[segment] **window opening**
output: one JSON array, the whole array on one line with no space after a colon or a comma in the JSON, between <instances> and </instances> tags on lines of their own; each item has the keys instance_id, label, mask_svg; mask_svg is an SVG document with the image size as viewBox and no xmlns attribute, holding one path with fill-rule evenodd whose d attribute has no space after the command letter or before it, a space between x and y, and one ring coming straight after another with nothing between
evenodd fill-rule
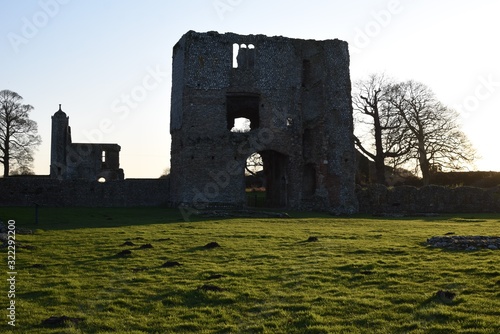
<instances>
[{"instance_id":1,"label":"window opening","mask_svg":"<svg viewBox=\"0 0 500 334\"><path fill-rule=\"evenodd\" d=\"M238 63L237 58L239 51L239 45L235 43L234 45L233 43L233 60L232 67L234 68L238 68Z\"/></svg>"},{"instance_id":2,"label":"window opening","mask_svg":"<svg viewBox=\"0 0 500 334\"><path fill-rule=\"evenodd\" d=\"M288 156L272 150L264 150L253 154L247 159L245 169L247 204L251 206L283 207L287 206L288 198L288 187L287 174Z\"/></svg>"},{"instance_id":3,"label":"window opening","mask_svg":"<svg viewBox=\"0 0 500 334\"><path fill-rule=\"evenodd\" d=\"M236 96L228 96L226 101L227 113L227 129L233 132L247 132L255 129L259 127L260 120L259 119L259 96L255 95L238 95Z\"/></svg>"},{"instance_id":4,"label":"window opening","mask_svg":"<svg viewBox=\"0 0 500 334\"><path fill-rule=\"evenodd\" d=\"M261 155L257 152L252 154L247 158L245 170L245 175L252 175L256 176L263 171L263 160Z\"/></svg>"},{"instance_id":5,"label":"window opening","mask_svg":"<svg viewBox=\"0 0 500 334\"><path fill-rule=\"evenodd\" d=\"M233 48L232 67L235 68L246 69L250 69L254 67L255 59L255 45L251 44L245 45L247 44L240 44L234 43Z\"/></svg>"},{"instance_id":6,"label":"window opening","mask_svg":"<svg viewBox=\"0 0 500 334\"><path fill-rule=\"evenodd\" d=\"M263 162L262 156L257 152L252 154L247 158L245 168L245 185L247 201L247 205L254 207L261 207L265 205L266 195L265 178Z\"/></svg>"}]
</instances>

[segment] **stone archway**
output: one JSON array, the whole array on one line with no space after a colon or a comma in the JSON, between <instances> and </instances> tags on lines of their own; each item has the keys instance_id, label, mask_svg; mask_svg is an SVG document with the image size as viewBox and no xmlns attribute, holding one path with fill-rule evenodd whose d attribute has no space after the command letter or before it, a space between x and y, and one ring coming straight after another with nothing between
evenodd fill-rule
<instances>
[{"instance_id":1,"label":"stone archway","mask_svg":"<svg viewBox=\"0 0 500 334\"><path fill-rule=\"evenodd\" d=\"M262 158L263 171L262 171L264 180L263 185L263 189L265 192L265 198L262 204L267 207L286 207L288 204L288 156L279 152L272 150L257 151ZM253 202L249 200L249 205L259 206L256 200Z\"/></svg>"}]
</instances>

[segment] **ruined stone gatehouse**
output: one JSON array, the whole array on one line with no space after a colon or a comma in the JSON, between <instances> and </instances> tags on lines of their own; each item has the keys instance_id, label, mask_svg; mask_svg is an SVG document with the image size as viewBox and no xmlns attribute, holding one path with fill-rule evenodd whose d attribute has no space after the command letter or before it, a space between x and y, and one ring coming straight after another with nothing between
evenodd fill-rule
<instances>
[{"instance_id":1,"label":"ruined stone gatehouse","mask_svg":"<svg viewBox=\"0 0 500 334\"><path fill-rule=\"evenodd\" d=\"M241 206L246 204L244 172L246 159L257 151L263 159L266 190L266 206L302 209L314 208L341 213L357 212L357 200L355 194L355 175L356 169L349 69L348 43L338 40L316 41L254 35L220 34L215 32L201 33L190 31L184 35L174 47L171 116L170 130L172 135L171 158L171 201L176 205L185 204L200 208L209 205L224 205ZM235 123L242 118L247 124L246 129L234 131Z\"/></svg>"},{"instance_id":2,"label":"ruined stone gatehouse","mask_svg":"<svg viewBox=\"0 0 500 334\"><path fill-rule=\"evenodd\" d=\"M123 169L119 168L119 154L121 147L117 144L93 143L73 143L71 136L71 129L69 125L69 117L61 109L61 105L59 105L59 109L52 117L51 148L50 178L65 180L74 179L82 179L94 181L99 180L103 181L120 180L124 180L124 174Z\"/></svg>"}]
</instances>

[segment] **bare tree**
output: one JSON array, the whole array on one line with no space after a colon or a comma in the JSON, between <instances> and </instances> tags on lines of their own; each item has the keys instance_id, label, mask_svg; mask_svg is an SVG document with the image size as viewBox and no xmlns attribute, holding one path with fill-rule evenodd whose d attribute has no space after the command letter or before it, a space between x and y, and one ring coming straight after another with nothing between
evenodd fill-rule
<instances>
[{"instance_id":1,"label":"bare tree","mask_svg":"<svg viewBox=\"0 0 500 334\"><path fill-rule=\"evenodd\" d=\"M4 166L3 176L7 177L12 169L16 168L26 173L30 171L33 161L33 152L41 142L41 138L37 133L37 123L29 118L29 114L33 109L32 105L22 104L23 98L18 94L9 90L2 90L0 93L0 161Z\"/></svg>"},{"instance_id":2,"label":"bare tree","mask_svg":"<svg viewBox=\"0 0 500 334\"><path fill-rule=\"evenodd\" d=\"M353 105L355 113L356 123L362 127L368 126L370 134L369 138L361 138L355 135L355 144L359 150L374 161L376 172L376 182L382 184L386 184L385 167L385 162L386 158L396 158L407 153L409 149L407 145L403 145L406 141L402 142L398 141L394 134L400 127L400 123L399 119L392 109L389 100L390 87L394 83L383 74L372 74L367 79L358 81L354 84Z\"/></svg>"},{"instance_id":3,"label":"bare tree","mask_svg":"<svg viewBox=\"0 0 500 334\"><path fill-rule=\"evenodd\" d=\"M170 175L170 167L166 167L163 171L164 172L160 175L159 179L165 179L169 177Z\"/></svg>"},{"instance_id":4,"label":"bare tree","mask_svg":"<svg viewBox=\"0 0 500 334\"><path fill-rule=\"evenodd\" d=\"M410 143L411 150L405 155L399 157L399 163L403 163L413 161L415 168L420 170L424 185L429 184L431 173L435 171L463 169L475 159L475 152L467 138L458 125L458 114L441 103L429 87L414 81L408 81L391 85L388 96L388 102L396 113L400 127L393 130L391 134L396 142Z\"/></svg>"},{"instance_id":5,"label":"bare tree","mask_svg":"<svg viewBox=\"0 0 500 334\"><path fill-rule=\"evenodd\" d=\"M262 156L258 153L256 152L249 156L246 162L245 170L248 175L258 176L257 175L258 172L263 170L263 163Z\"/></svg>"}]
</instances>

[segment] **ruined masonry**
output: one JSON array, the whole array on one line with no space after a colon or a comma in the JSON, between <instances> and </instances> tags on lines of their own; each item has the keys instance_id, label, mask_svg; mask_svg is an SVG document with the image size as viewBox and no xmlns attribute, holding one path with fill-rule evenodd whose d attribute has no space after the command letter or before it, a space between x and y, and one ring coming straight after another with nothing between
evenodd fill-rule
<instances>
[{"instance_id":1,"label":"ruined masonry","mask_svg":"<svg viewBox=\"0 0 500 334\"><path fill-rule=\"evenodd\" d=\"M356 169L349 69L348 43L338 40L315 41L256 35L219 34L215 32L201 33L190 31L184 35L174 47L171 116L171 203L177 205L187 205L199 208L223 206L241 206L246 204L244 172L246 159L257 151L263 158L266 191L266 202L268 206L298 209L316 209L342 213L357 213L358 205L355 193L355 173ZM247 124L247 128L235 131L235 124L242 118Z\"/></svg>"},{"instance_id":2,"label":"ruined masonry","mask_svg":"<svg viewBox=\"0 0 500 334\"><path fill-rule=\"evenodd\" d=\"M69 125L69 118L59 104L59 110L52 117L51 150L51 154L50 177L54 179L67 180L74 179L82 179L92 181L102 180L106 181L119 180L124 180L124 170L119 168L119 154L121 147L117 144L93 143L73 143L71 136L71 128Z\"/></svg>"}]
</instances>

